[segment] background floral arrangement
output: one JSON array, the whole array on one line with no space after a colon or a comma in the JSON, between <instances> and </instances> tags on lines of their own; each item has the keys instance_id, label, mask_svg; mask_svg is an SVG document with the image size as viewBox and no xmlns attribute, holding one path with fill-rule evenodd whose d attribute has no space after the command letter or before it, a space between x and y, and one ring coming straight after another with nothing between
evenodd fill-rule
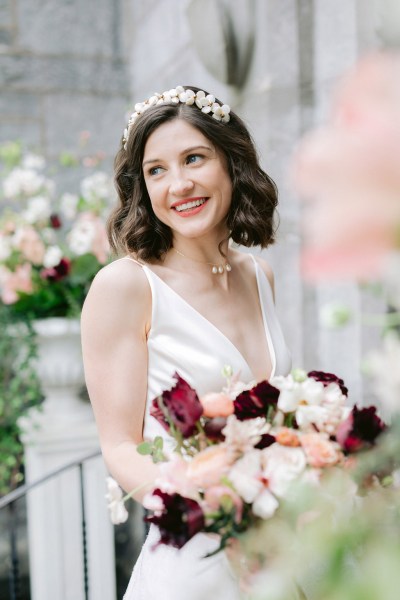
<instances>
[{"instance_id":1,"label":"background floral arrangement","mask_svg":"<svg viewBox=\"0 0 400 600\"><path fill-rule=\"evenodd\" d=\"M1 299L15 318L43 318L57 316L78 316L93 276L109 259L109 248L105 228L105 220L114 197L112 182L105 172L97 170L82 179L78 193L57 194L54 179L49 177L49 170L43 157L25 152L19 143L7 143L0 148L0 159L3 165L1 186L3 211L0 221L0 289ZM76 162L64 156L64 164Z\"/></svg>"}]
</instances>

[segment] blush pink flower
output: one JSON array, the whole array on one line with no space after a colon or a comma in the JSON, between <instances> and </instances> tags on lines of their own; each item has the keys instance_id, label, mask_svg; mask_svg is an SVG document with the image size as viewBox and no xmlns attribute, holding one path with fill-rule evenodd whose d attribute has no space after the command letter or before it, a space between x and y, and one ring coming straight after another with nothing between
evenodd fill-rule
<instances>
[{"instance_id":1,"label":"blush pink flower","mask_svg":"<svg viewBox=\"0 0 400 600\"><path fill-rule=\"evenodd\" d=\"M210 392L199 398L203 408L204 412L204 416L211 418L218 417L226 417L234 413L234 407L233 402L229 395L223 392L216 393L214 392Z\"/></svg>"},{"instance_id":2,"label":"blush pink flower","mask_svg":"<svg viewBox=\"0 0 400 600\"><path fill-rule=\"evenodd\" d=\"M14 272L10 271L3 267L0 271L0 278L1 298L4 304L13 304L19 300L18 292L32 293L33 289L31 274L32 268L29 263L25 263L25 264L17 266Z\"/></svg>"},{"instance_id":3,"label":"blush pink flower","mask_svg":"<svg viewBox=\"0 0 400 600\"><path fill-rule=\"evenodd\" d=\"M187 477L195 484L200 487L204 488L219 484L222 477L227 473L232 461L227 448L221 445L211 446L200 452L190 461L187 470Z\"/></svg>"},{"instance_id":4,"label":"blush pink flower","mask_svg":"<svg viewBox=\"0 0 400 600\"><path fill-rule=\"evenodd\" d=\"M355 277L362 279L375 278L380 275L390 251L399 246L400 206L400 58L397 54L378 53L363 59L343 80L337 90L330 119L325 126L307 136L301 144L296 154L294 164L294 182L299 193L312 203L306 205L304 222L305 248L303 259L303 271L311 279Z\"/></svg>"},{"instance_id":5,"label":"blush pink flower","mask_svg":"<svg viewBox=\"0 0 400 600\"><path fill-rule=\"evenodd\" d=\"M337 464L343 456L338 447L338 445L330 441L327 436L317 433L306 433L301 436L300 441L306 455L307 463L312 467L317 468L321 468Z\"/></svg>"},{"instance_id":6,"label":"blush pink flower","mask_svg":"<svg viewBox=\"0 0 400 600\"><path fill-rule=\"evenodd\" d=\"M45 253L45 246L39 235L35 229L29 226L25 226L18 229L15 233L13 240L13 244L16 249L20 250L24 257L34 265L40 265L43 261Z\"/></svg>"},{"instance_id":7,"label":"blush pink flower","mask_svg":"<svg viewBox=\"0 0 400 600\"><path fill-rule=\"evenodd\" d=\"M173 454L169 460L160 464L159 466L160 476L156 481L156 486L160 488L164 492L171 494L178 493L183 496L197 500L199 496L197 487L187 474L189 463L177 454Z\"/></svg>"},{"instance_id":8,"label":"blush pink flower","mask_svg":"<svg viewBox=\"0 0 400 600\"><path fill-rule=\"evenodd\" d=\"M235 508L235 522L240 523L242 517L243 507L243 501L237 493L229 487L224 485L216 485L211 487L210 487L205 491L204 500L208 509L212 511L216 511L221 507L226 508L230 507Z\"/></svg>"}]
</instances>

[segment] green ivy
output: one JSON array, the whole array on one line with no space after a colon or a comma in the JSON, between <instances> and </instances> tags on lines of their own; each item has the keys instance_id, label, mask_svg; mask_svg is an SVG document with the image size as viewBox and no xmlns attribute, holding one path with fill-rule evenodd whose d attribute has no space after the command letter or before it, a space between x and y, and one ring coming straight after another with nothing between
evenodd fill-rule
<instances>
[{"instance_id":1,"label":"green ivy","mask_svg":"<svg viewBox=\"0 0 400 600\"><path fill-rule=\"evenodd\" d=\"M38 406L43 402L43 397L38 379L31 360L36 356L36 348L35 335L28 322L15 326L10 321L9 312L0 304L0 328L1 332L0 343L0 496L5 495L23 481L23 448L20 437L21 432L18 423L18 419L26 414L33 407Z\"/></svg>"}]
</instances>

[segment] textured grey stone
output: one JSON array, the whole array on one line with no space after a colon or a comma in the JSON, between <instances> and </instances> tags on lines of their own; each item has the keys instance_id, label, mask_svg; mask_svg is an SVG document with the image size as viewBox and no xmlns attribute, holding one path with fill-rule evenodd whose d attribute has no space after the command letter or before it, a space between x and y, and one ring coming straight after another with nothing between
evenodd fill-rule
<instances>
[{"instance_id":1,"label":"textured grey stone","mask_svg":"<svg viewBox=\"0 0 400 600\"><path fill-rule=\"evenodd\" d=\"M24 120L8 119L4 120L0 117L0 142L19 140L24 143L27 147L38 150L38 151L43 149L43 140L41 123L37 120Z\"/></svg>"},{"instance_id":2,"label":"textured grey stone","mask_svg":"<svg viewBox=\"0 0 400 600\"><path fill-rule=\"evenodd\" d=\"M114 156L119 144L126 122L126 111L128 103L124 98L89 96L82 96L78 98L73 94L48 94L44 100L44 112L46 116L46 130L47 150L50 155L56 155L63 151L76 152L80 133L85 130L91 133L88 144L85 148L85 153L102 151L109 156Z\"/></svg>"},{"instance_id":3,"label":"textured grey stone","mask_svg":"<svg viewBox=\"0 0 400 600\"><path fill-rule=\"evenodd\" d=\"M119 60L109 61L99 59L83 59L56 57L39 57L31 55L18 55L0 55L0 87L7 87L7 89L36 90L43 92L58 90L69 90L76 93L83 92L95 92L100 93L104 91L110 94L120 95L125 93L128 86L125 63Z\"/></svg>"},{"instance_id":4,"label":"textured grey stone","mask_svg":"<svg viewBox=\"0 0 400 600\"><path fill-rule=\"evenodd\" d=\"M28 117L31 118L37 118L40 116L41 102L41 98L38 94L22 92L14 92L2 89L0 95L0 114L1 118L12 117L16 118L21 117L24 119Z\"/></svg>"},{"instance_id":5,"label":"textured grey stone","mask_svg":"<svg viewBox=\"0 0 400 600\"><path fill-rule=\"evenodd\" d=\"M18 0L17 5L18 31L18 42L21 49L36 53L57 54L74 54L82 56L102 56L109 57L114 56L119 45L116 36L120 35L121 27L120 0L97 0L90 2L82 2L78 0L66 0L62 1L46 0Z\"/></svg>"},{"instance_id":6,"label":"textured grey stone","mask_svg":"<svg viewBox=\"0 0 400 600\"><path fill-rule=\"evenodd\" d=\"M0 0L0 26L5 28L7 27L11 27L13 22L12 13L12 5L11 7L12 0Z\"/></svg>"},{"instance_id":7,"label":"textured grey stone","mask_svg":"<svg viewBox=\"0 0 400 600\"><path fill-rule=\"evenodd\" d=\"M11 29L6 29L0 28L0 51L4 48L10 47L13 41L13 34Z\"/></svg>"}]
</instances>

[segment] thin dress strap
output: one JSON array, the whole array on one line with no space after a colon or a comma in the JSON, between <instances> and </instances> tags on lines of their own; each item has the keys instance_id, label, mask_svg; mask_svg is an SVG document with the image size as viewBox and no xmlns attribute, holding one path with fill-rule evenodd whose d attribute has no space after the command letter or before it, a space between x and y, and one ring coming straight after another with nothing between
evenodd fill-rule
<instances>
[{"instance_id":1,"label":"thin dress strap","mask_svg":"<svg viewBox=\"0 0 400 600\"><path fill-rule=\"evenodd\" d=\"M127 256L125 256L121 258L121 260L123 259L127 259L132 261L134 262L143 268L144 265L136 259L132 258L134 257Z\"/></svg>"}]
</instances>

